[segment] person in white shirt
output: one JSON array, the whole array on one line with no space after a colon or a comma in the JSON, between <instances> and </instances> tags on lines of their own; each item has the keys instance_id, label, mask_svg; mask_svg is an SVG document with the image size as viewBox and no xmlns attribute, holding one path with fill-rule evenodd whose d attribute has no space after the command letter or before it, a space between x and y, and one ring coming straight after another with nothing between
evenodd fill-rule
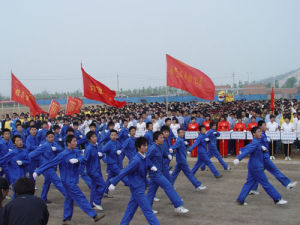
<instances>
[{"instance_id":1,"label":"person in white shirt","mask_svg":"<svg viewBox=\"0 0 300 225\"><path fill-rule=\"evenodd\" d=\"M297 133L296 132L297 140L296 142L297 150L300 151L300 113L298 113L297 116L297 121L295 130Z\"/></svg>"},{"instance_id":2,"label":"person in white shirt","mask_svg":"<svg viewBox=\"0 0 300 225\"><path fill-rule=\"evenodd\" d=\"M144 135L146 131L146 124L147 123L143 122L143 119L141 115L139 118L139 122L137 124L136 129L137 127L136 132L136 137L144 136Z\"/></svg>"},{"instance_id":3,"label":"person in white shirt","mask_svg":"<svg viewBox=\"0 0 300 225\"><path fill-rule=\"evenodd\" d=\"M92 122L90 114L86 114L85 118L86 118L83 124L84 134L87 134L90 130L89 126Z\"/></svg>"},{"instance_id":4,"label":"person in white shirt","mask_svg":"<svg viewBox=\"0 0 300 225\"><path fill-rule=\"evenodd\" d=\"M270 115L270 122L268 122L266 126L268 131L270 132L274 132L279 131L279 126L277 122L275 121L275 117L274 115ZM273 140L273 142L270 142L269 146L270 152L270 159L275 160L275 157L277 153L278 149L278 142L277 140Z\"/></svg>"},{"instance_id":5,"label":"person in white shirt","mask_svg":"<svg viewBox=\"0 0 300 225\"><path fill-rule=\"evenodd\" d=\"M284 118L285 122L282 124L281 129L284 132L292 132L294 131L294 127L292 123L290 121L290 116L288 115L287 114ZM291 154L291 145L292 145L294 141L292 140L282 140L284 147L285 160L291 160L290 156Z\"/></svg>"},{"instance_id":6,"label":"person in white shirt","mask_svg":"<svg viewBox=\"0 0 300 225\"><path fill-rule=\"evenodd\" d=\"M160 126L157 120L153 117L152 118L153 128L153 132L160 131Z\"/></svg>"},{"instance_id":7,"label":"person in white shirt","mask_svg":"<svg viewBox=\"0 0 300 225\"><path fill-rule=\"evenodd\" d=\"M120 122L119 124L118 119L119 118L115 117L113 119L114 127L114 131L115 129L118 133L120 130Z\"/></svg>"},{"instance_id":8,"label":"person in white shirt","mask_svg":"<svg viewBox=\"0 0 300 225\"><path fill-rule=\"evenodd\" d=\"M177 138L178 136L177 130L180 128L180 125L177 118L175 117L173 117L172 122L170 126L170 128L172 131L175 137Z\"/></svg>"}]
</instances>

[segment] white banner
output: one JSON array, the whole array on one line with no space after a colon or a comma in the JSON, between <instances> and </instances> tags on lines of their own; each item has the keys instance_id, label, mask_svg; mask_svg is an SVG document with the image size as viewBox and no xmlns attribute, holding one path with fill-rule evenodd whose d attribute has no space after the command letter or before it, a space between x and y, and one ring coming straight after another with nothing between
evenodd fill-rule
<instances>
[{"instance_id":1,"label":"white banner","mask_svg":"<svg viewBox=\"0 0 300 225\"><path fill-rule=\"evenodd\" d=\"M281 140L296 140L296 132L281 132Z\"/></svg>"},{"instance_id":2,"label":"white banner","mask_svg":"<svg viewBox=\"0 0 300 225\"><path fill-rule=\"evenodd\" d=\"M135 137L141 137L145 135L145 131L137 131Z\"/></svg>"},{"instance_id":3,"label":"white banner","mask_svg":"<svg viewBox=\"0 0 300 225\"><path fill-rule=\"evenodd\" d=\"M249 131L247 131L247 140L252 140L253 138L253 136L251 132Z\"/></svg>"},{"instance_id":4,"label":"white banner","mask_svg":"<svg viewBox=\"0 0 300 225\"><path fill-rule=\"evenodd\" d=\"M185 139L196 139L198 136L198 132L194 131L186 131L185 134Z\"/></svg>"},{"instance_id":5,"label":"white banner","mask_svg":"<svg viewBox=\"0 0 300 225\"><path fill-rule=\"evenodd\" d=\"M230 135L230 131L219 131L220 135L217 139L223 140L227 140L231 139Z\"/></svg>"},{"instance_id":6,"label":"white banner","mask_svg":"<svg viewBox=\"0 0 300 225\"><path fill-rule=\"evenodd\" d=\"M231 139L242 140L246 139L246 132L242 132L244 131L240 132L232 132L231 135Z\"/></svg>"},{"instance_id":7,"label":"white banner","mask_svg":"<svg viewBox=\"0 0 300 225\"><path fill-rule=\"evenodd\" d=\"M275 131L271 132L270 131L266 131L266 136L272 138L270 139L274 141L275 140L280 140L280 132L279 131Z\"/></svg>"}]
</instances>

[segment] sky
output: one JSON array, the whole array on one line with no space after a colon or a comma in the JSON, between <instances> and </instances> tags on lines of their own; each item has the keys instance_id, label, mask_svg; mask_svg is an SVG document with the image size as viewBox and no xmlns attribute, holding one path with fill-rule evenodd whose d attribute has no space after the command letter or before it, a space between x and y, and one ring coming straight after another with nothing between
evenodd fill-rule
<instances>
[{"instance_id":1,"label":"sky","mask_svg":"<svg viewBox=\"0 0 300 225\"><path fill-rule=\"evenodd\" d=\"M300 67L300 0L205 0L147 0L114 0L110 1L94 0L54 0L48 1L34 0L0 1L0 94L10 97L10 71L14 73L33 94L46 90L52 93L56 91L60 92L82 90L81 62L88 73L114 90L117 90L117 75L119 75L120 88L127 89L154 86L166 86L166 62L165 55L168 54L206 73L216 85L232 84L232 74L235 73L235 81L254 81L288 72Z\"/></svg>"}]
</instances>

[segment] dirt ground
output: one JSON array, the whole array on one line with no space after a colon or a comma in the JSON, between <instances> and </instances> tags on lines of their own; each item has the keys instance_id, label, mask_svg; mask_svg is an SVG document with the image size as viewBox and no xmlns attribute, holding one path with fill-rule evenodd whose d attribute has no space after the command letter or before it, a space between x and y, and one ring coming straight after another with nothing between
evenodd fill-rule
<instances>
[{"instance_id":1,"label":"dirt ground","mask_svg":"<svg viewBox=\"0 0 300 225\"><path fill-rule=\"evenodd\" d=\"M204 192L196 192L191 184L181 172L175 184L176 189L178 193L182 198L184 202L184 206L191 211L185 215L178 215L174 213L173 207L163 191L160 188L157 195L161 202L155 202L153 208L159 211L157 217L162 225L194 225L198 224L205 225L239 225L243 224L252 225L300 225L300 185L290 191L284 187L267 172L270 181L282 195L284 199L289 201L287 205L281 206L276 206L270 197L259 187L260 195L247 197L248 206L239 206L235 201L245 181L247 174L247 161L241 163L230 171L224 171L214 158L213 161L219 171L223 174L223 178L219 179L214 178L210 171L198 171L196 176L202 183L208 187ZM128 203L130 195L129 189L120 183L113 194L115 198L104 198L102 204L105 211L106 217L96 224L109 225L115 225L120 224L121 219ZM47 206L50 213L49 225L56 225L61 224L64 198L52 185L47 198L53 202ZM278 168L292 180L300 181L300 159L290 161L276 160L275 162ZM95 224L85 213L76 206L74 206L73 220L76 224L85 225ZM130 225L141 225L148 224L140 210L138 210L133 219ZM80 186L86 196L89 197L89 190L85 184L80 179ZM38 188L36 195L40 196L43 179L40 175L37 184ZM195 162L195 158L189 158L190 169ZM232 162L233 158L227 158L226 161L233 167ZM105 174L105 166L103 166L103 174ZM171 165L175 165L174 159Z\"/></svg>"}]
</instances>

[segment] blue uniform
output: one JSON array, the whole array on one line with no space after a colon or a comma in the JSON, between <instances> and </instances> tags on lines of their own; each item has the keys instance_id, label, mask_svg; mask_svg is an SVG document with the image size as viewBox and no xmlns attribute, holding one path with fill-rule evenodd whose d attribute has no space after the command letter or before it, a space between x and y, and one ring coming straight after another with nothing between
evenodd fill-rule
<instances>
[{"instance_id":1,"label":"blue uniform","mask_svg":"<svg viewBox=\"0 0 300 225\"><path fill-rule=\"evenodd\" d=\"M66 132L67 130L70 126L63 125L61 129L60 134L63 138L66 136Z\"/></svg>"},{"instance_id":2,"label":"blue uniform","mask_svg":"<svg viewBox=\"0 0 300 225\"><path fill-rule=\"evenodd\" d=\"M65 150L56 156L56 157L45 164L40 166L36 171L38 175L45 172L47 170L54 167L59 164L60 174L62 183L66 191L64 205L63 220L71 220L73 213L73 202L74 200L79 207L92 218L96 216L97 214L92 208L90 204L78 186L79 176L79 164L83 163L84 160L79 150L75 149L71 150L66 148ZM69 160L73 158L79 159L79 163L71 164Z\"/></svg>"},{"instance_id":3,"label":"blue uniform","mask_svg":"<svg viewBox=\"0 0 300 225\"><path fill-rule=\"evenodd\" d=\"M21 133L16 130L15 129L12 133L12 136L17 135L21 136L24 148L25 146L26 148L26 141L27 135L25 130L23 128Z\"/></svg>"},{"instance_id":4,"label":"blue uniform","mask_svg":"<svg viewBox=\"0 0 300 225\"><path fill-rule=\"evenodd\" d=\"M147 174L147 170L151 168L152 164L150 160L146 157L139 153L137 153L129 162L128 166L124 169L123 169L119 175L109 180L113 185L117 185L118 182L125 177L128 177L129 182L129 186L131 193L131 197L124 215L120 224L123 225L128 225L132 219L139 205L147 220L150 225L158 225L160 224L153 212L151 206L146 197L145 192L147 180L146 176Z\"/></svg>"},{"instance_id":5,"label":"blue uniform","mask_svg":"<svg viewBox=\"0 0 300 225\"><path fill-rule=\"evenodd\" d=\"M49 130L45 129L41 128L43 129L40 129L37 133L37 137L39 144L42 144L46 139L46 135Z\"/></svg>"},{"instance_id":6,"label":"blue uniform","mask_svg":"<svg viewBox=\"0 0 300 225\"><path fill-rule=\"evenodd\" d=\"M290 182L291 182L289 178L284 175L276 166L272 161L270 158L269 152L269 145L266 134L263 131L261 141L262 145L265 146L268 150L267 152L264 152L264 163L265 169L271 173L282 185L286 187ZM258 183L257 183L253 186L252 190L257 190L258 188Z\"/></svg>"},{"instance_id":7,"label":"blue uniform","mask_svg":"<svg viewBox=\"0 0 300 225\"><path fill-rule=\"evenodd\" d=\"M175 151L176 157L176 165L174 170L172 174L172 183L174 184L176 179L182 169L183 172L189 180L194 186L196 188L200 186L201 186L201 182L196 179L191 171L188 166L186 158L186 147L184 143L184 139L179 137L178 137L176 142L175 143L171 148L172 149L176 149L176 153Z\"/></svg>"},{"instance_id":8,"label":"blue uniform","mask_svg":"<svg viewBox=\"0 0 300 225\"><path fill-rule=\"evenodd\" d=\"M205 134L201 134L201 132L199 135L192 146L190 147L189 151L191 151L197 146L198 146L197 150L198 156L197 161L194 166L192 170L192 173L195 174L201 165L203 163L209 167L211 171L214 175L216 177L220 175L218 171L215 167L211 161L209 157L206 149L207 147L207 142L204 140L209 137Z\"/></svg>"},{"instance_id":9,"label":"blue uniform","mask_svg":"<svg viewBox=\"0 0 300 225\"><path fill-rule=\"evenodd\" d=\"M122 128L119 133L118 138L118 139L121 144L125 142L129 137L129 132L128 128Z\"/></svg>"},{"instance_id":10,"label":"blue uniform","mask_svg":"<svg viewBox=\"0 0 300 225\"><path fill-rule=\"evenodd\" d=\"M15 146L13 144L11 140L10 139L7 143L6 140L2 139L0 142L0 158L7 154L9 151L13 151L12 150ZM1 175L4 173L6 178L8 181L8 182L10 181L8 168L7 163L3 163L1 166L2 170Z\"/></svg>"},{"instance_id":11,"label":"blue uniform","mask_svg":"<svg viewBox=\"0 0 300 225\"><path fill-rule=\"evenodd\" d=\"M58 144L54 142L52 143L45 141L44 143L33 151L29 153L29 157L33 160L39 160L39 165L42 165L47 163L51 160L56 157L57 153L61 152L64 150ZM49 190L51 182L64 196L66 195L65 190L61 182L61 181L56 172L56 167L52 167L47 170L43 172L44 180L43 188L42 189L41 198L45 201L47 201L47 194ZM52 151L52 147L56 147L56 151Z\"/></svg>"},{"instance_id":12,"label":"blue uniform","mask_svg":"<svg viewBox=\"0 0 300 225\"><path fill-rule=\"evenodd\" d=\"M151 146L153 143L153 132L149 130L147 130L144 136L146 138L148 142L148 146Z\"/></svg>"},{"instance_id":13,"label":"blue uniform","mask_svg":"<svg viewBox=\"0 0 300 225\"><path fill-rule=\"evenodd\" d=\"M147 156L150 160L153 165L157 168L157 172L149 171L150 180L149 189L147 194L147 198L151 205L152 206L153 205L153 201L157 191L158 187L161 187L165 192L171 201L175 208L176 208L183 205L183 203L181 199L170 182L168 180L163 174L164 162L163 157L165 157L162 148L158 145L154 143L148 150L147 152Z\"/></svg>"},{"instance_id":14,"label":"blue uniform","mask_svg":"<svg viewBox=\"0 0 300 225\"><path fill-rule=\"evenodd\" d=\"M262 185L262 186L267 193L275 202L280 200L281 196L277 190L270 184L264 172L265 167L264 164L264 158L262 148L261 140L259 139L254 138L251 143L246 146L242 149L241 154L236 157L240 160L240 161L247 156L250 155L249 161L248 164L248 175L247 180L243 187L239 196L238 197L237 201L241 203L244 203L247 196L252 188L257 182Z\"/></svg>"},{"instance_id":15,"label":"blue uniform","mask_svg":"<svg viewBox=\"0 0 300 225\"><path fill-rule=\"evenodd\" d=\"M208 155L210 159L213 156L215 156L226 171L228 169L228 165L226 163L222 158L218 150L217 145L217 137L221 136L220 135L220 133L218 131L211 129L205 134L209 137L210 140L208 146ZM200 167L203 171L205 168L205 163L203 162Z\"/></svg>"},{"instance_id":16,"label":"blue uniform","mask_svg":"<svg viewBox=\"0 0 300 225\"><path fill-rule=\"evenodd\" d=\"M32 136L31 134L27 137L26 142L26 148L28 152L28 154L33 151L38 147L38 143L37 136ZM34 179L32 175L36 168L38 167L39 163L39 159L32 159L29 165L27 166L27 170L31 179L34 181Z\"/></svg>"},{"instance_id":17,"label":"blue uniform","mask_svg":"<svg viewBox=\"0 0 300 225\"><path fill-rule=\"evenodd\" d=\"M122 143L122 150L121 148L123 155L124 153L126 157L130 160L135 156L137 152L135 146L135 142L136 138L131 136L126 140L124 140L126 141Z\"/></svg>"},{"instance_id":18,"label":"blue uniform","mask_svg":"<svg viewBox=\"0 0 300 225\"><path fill-rule=\"evenodd\" d=\"M163 164L164 168L163 169L163 173L166 178L172 183L172 180L169 172L170 170L170 165L169 167L170 161L170 159L166 156L168 156L170 147L171 147L171 143L169 139L167 138L168 139L164 139L164 142L161 147L164 153L163 162L164 160ZM171 154L172 156L175 154Z\"/></svg>"},{"instance_id":19,"label":"blue uniform","mask_svg":"<svg viewBox=\"0 0 300 225\"><path fill-rule=\"evenodd\" d=\"M84 154L84 160L88 176L91 178L91 184L90 203L92 207L94 203L98 205L101 205L101 201L105 190L105 182L102 175L101 168L100 159L98 153L101 152L99 147L98 144L94 145L92 143L88 143L86 147Z\"/></svg>"},{"instance_id":20,"label":"blue uniform","mask_svg":"<svg viewBox=\"0 0 300 225\"><path fill-rule=\"evenodd\" d=\"M185 131L187 130L189 122L190 124L191 122L191 117L189 116L184 116L184 122L183 127Z\"/></svg>"}]
</instances>

